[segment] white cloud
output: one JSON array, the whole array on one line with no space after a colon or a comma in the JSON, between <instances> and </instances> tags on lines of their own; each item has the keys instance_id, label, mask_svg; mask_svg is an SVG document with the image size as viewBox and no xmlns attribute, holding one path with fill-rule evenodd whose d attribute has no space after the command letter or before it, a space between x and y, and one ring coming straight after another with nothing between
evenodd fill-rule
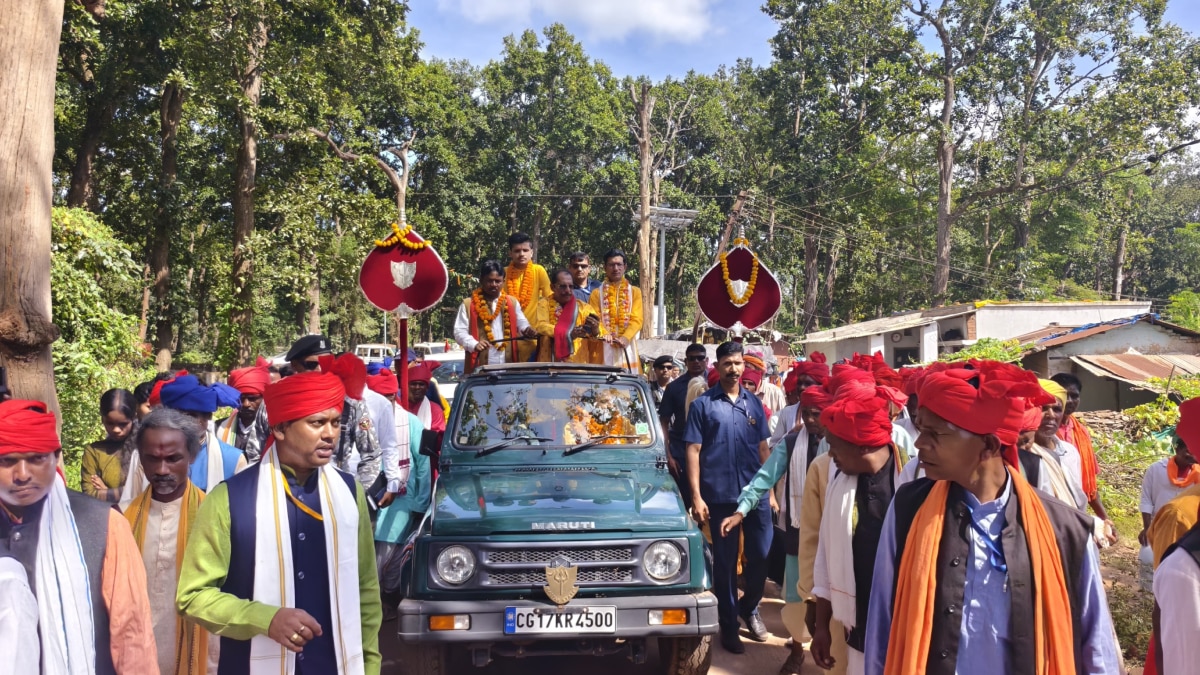
<instances>
[{"instance_id":1,"label":"white cloud","mask_svg":"<svg viewBox=\"0 0 1200 675\"><path fill-rule=\"evenodd\" d=\"M439 11L457 13L473 23L517 22L532 26L535 18L540 22L563 22L574 30L582 30L589 38L599 40L622 40L634 33L643 33L661 40L684 43L696 42L708 35L713 28L710 7L716 0L438 0Z\"/></svg>"}]
</instances>

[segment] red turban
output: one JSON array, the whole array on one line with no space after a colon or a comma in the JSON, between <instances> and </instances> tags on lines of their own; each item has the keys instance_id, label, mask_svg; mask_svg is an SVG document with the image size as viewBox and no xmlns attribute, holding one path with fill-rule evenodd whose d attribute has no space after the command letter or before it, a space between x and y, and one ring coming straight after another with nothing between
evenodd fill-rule
<instances>
[{"instance_id":1,"label":"red turban","mask_svg":"<svg viewBox=\"0 0 1200 675\"><path fill-rule=\"evenodd\" d=\"M337 357L330 355L323 355L319 357L320 368L323 373L329 373L338 377L344 386L346 395L355 400L361 400L368 376L365 363L355 355L347 352Z\"/></svg>"},{"instance_id":2,"label":"red turban","mask_svg":"<svg viewBox=\"0 0 1200 675\"><path fill-rule=\"evenodd\" d=\"M908 396L901 390L897 388L888 386L879 386L876 391L887 401L899 407L903 407L907 404Z\"/></svg>"},{"instance_id":3,"label":"red turban","mask_svg":"<svg viewBox=\"0 0 1200 675\"><path fill-rule=\"evenodd\" d=\"M849 364L838 364L833 367L833 373L826 386L835 398L841 396L841 390L850 387L869 391L869 396L874 396L876 383L873 375L869 372Z\"/></svg>"},{"instance_id":4,"label":"red turban","mask_svg":"<svg viewBox=\"0 0 1200 675\"><path fill-rule=\"evenodd\" d=\"M408 377L408 381L410 382L418 381L429 382L432 378L432 370L424 363L409 366Z\"/></svg>"},{"instance_id":5,"label":"red turban","mask_svg":"<svg viewBox=\"0 0 1200 675\"><path fill-rule=\"evenodd\" d=\"M47 411L45 404L36 401L13 399L0 403L0 454L23 453L27 452L48 454L60 449L61 445L57 432L55 415Z\"/></svg>"},{"instance_id":6,"label":"red turban","mask_svg":"<svg viewBox=\"0 0 1200 675\"><path fill-rule=\"evenodd\" d=\"M1024 417L1027 397L1030 403L1039 406L1054 400L1041 387L1035 374L1013 365L992 361L973 361L969 364L973 369L958 367L931 373L924 378L918 392L919 404L952 424L977 435L996 434L1002 445L1010 446L1016 443Z\"/></svg>"},{"instance_id":7,"label":"red turban","mask_svg":"<svg viewBox=\"0 0 1200 675\"><path fill-rule=\"evenodd\" d=\"M830 373L829 367L826 362L826 357L821 352L815 352L809 356L807 361L797 362L789 372L785 384L785 391L794 391L799 385L799 379L805 376L809 377L819 384L823 384L829 379Z\"/></svg>"},{"instance_id":8,"label":"red turban","mask_svg":"<svg viewBox=\"0 0 1200 675\"><path fill-rule=\"evenodd\" d=\"M756 390L760 387L763 376L763 372L761 371L747 368L743 373L742 380L743 383L749 382L755 386Z\"/></svg>"},{"instance_id":9,"label":"red turban","mask_svg":"<svg viewBox=\"0 0 1200 675\"><path fill-rule=\"evenodd\" d=\"M1194 455L1200 456L1200 397L1182 402L1179 406L1179 420L1176 426L1175 433L1186 445L1189 451Z\"/></svg>"},{"instance_id":10,"label":"red turban","mask_svg":"<svg viewBox=\"0 0 1200 675\"><path fill-rule=\"evenodd\" d=\"M928 371L925 367L906 367L899 371L902 383L900 387L905 394L911 395L916 394L922 379Z\"/></svg>"},{"instance_id":11,"label":"red turban","mask_svg":"<svg viewBox=\"0 0 1200 675\"><path fill-rule=\"evenodd\" d=\"M720 375L715 367L710 367L708 371L707 378L707 383L710 388L714 386L718 383L720 379Z\"/></svg>"},{"instance_id":12,"label":"red turban","mask_svg":"<svg viewBox=\"0 0 1200 675\"><path fill-rule=\"evenodd\" d=\"M874 448L889 445L892 441L892 424L886 400L877 396L866 398L858 398L856 389L852 388L848 390L852 395L837 395L831 404L822 411L820 421L827 432L845 441L861 446Z\"/></svg>"},{"instance_id":13,"label":"red turban","mask_svg":"<svg viewBox=\"0 0 1200 675\"><path fill-rule=\"evenodd\" d=\"M1043 418L1043 411L1041 407L1037 406L1033 406L1024 411L1019 430L1020 432L1035 431L1040 428Z\"/></svg>"},{"instance_id":14,"label":"red turban","mask_svg":"<svg viewBox=\"0 0 1200 675\"><path fill-rule=\"evenodd\" d=\"M801 408L806 408L822 410L830 405L834 398L821 386L811 386L804 389L801 394L800 402Z\"/></svg>"},{"instance_id":15,"label":"red turban","mask_svg":"<svg viewBox=\"0 0 1200 675\"><path fill-rule=\"evenodd\" d=\"M264 393L264 402L268 415L268 423L272 426L297 420L322 411L333 408L340 412L343 408L346 391L341 379L332 373L324 372L305 372L285 378L267 386Z\"/></svg>"},{"instance_id":16,"label":"red turban","mask_svg":"<svg viewBox=\"0 0 1200 675\"><path fill-rule=\"evenodd\" d=\"M367 387L376 393L386 396L398 394L399 388L399 384L396 376L390 369L382 368L377 375L367 377Z\"/></svg>"},{"instance_id":17,"label":"red turban","mask_svg":"<svg viewBox=\"0 0 1200 675\"><path fill-rule=\"evenodd\" d=\"M270 382L270 374L267 366L255 366L234 370L229 374L228 381L229 385L244 395L254 395L261 396Z\"/></svg>"}]
</instances>

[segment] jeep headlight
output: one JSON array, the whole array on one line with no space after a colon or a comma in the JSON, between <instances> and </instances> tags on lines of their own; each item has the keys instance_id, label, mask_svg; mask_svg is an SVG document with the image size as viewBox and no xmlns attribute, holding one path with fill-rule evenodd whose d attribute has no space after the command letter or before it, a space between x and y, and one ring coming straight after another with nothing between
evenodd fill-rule
<instances>
[{"instance_id":1,"label":"jeep headlight","mask_svg":"<svg viewBox=\"0 0 1200 675\"><path fill-rule=\"evenodd\" d=\"M442 550L437 557L436 566L436 571L439 578L446 583L454 585L460 585L466 582L474 575L476 568L476 558L469 548L459 545L452 545Z\"/></svg>"},{"instance_id":2,"label":"jeep headlight","mask_svg":"<svg viewBox=\"0 0 1200 675\"><path fill-rule=\"evenodd\" d=\"M680 570L683 557L680 548L674 543L667 541L661 541L651 544L644 552L642 562L644 571L655 580L663 581L676 576Z\"/></svg>"}]
</instances>

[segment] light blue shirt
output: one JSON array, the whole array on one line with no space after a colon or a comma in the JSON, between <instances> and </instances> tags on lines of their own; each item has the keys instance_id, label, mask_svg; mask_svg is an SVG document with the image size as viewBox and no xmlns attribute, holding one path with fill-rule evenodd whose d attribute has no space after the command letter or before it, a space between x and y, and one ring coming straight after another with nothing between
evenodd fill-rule
<instances>
[{"instance_id":1,"label":"light blue shirt","mask_svg":"<svg viewBox=\"0 0 1200 675\"><path fill-rule=\"evenodd\" d=\"M428 510L431 500L431 474L430 457L420 454L420 444L424 428L417 417L397 406L395 414L405 414L409 416L409 436L408 441L411 454L410 472L406 484L404 494L398 494L390 505L380 511L376 522L375 533L376 542L401 543L410 529L411 513L422 513Z\"/></svg>"},{"instance_id":2,"label":"light blue shirt","mask_svg":"<svg viewBox=\"0 0 1200 675\"><path fill-rule=\"evenodd\" d=\"M1007 675L1011 670L1008 661L1008 637L1011 609L1007 573L996 570L991 563L989 549L982 535L971 526L972 558L966 577L959 648L956 658L956 673L964 675ZM1083 632L1082 663L1077 664L1079 672L1097 675L1120 672L1115 635L1099 568L1098 555L1094 542L1089 539L1085 552L1084 565L1075 581L1077 594L1081 602L1081 622L1077 629ZM883 675L892 618L893 585L898 564L894 508L889 508L884 524L876 559L865 637L865 674ZM971 493L966 493L972 519L997 543L1006 524L1005 509L1012 494L1012 482L1010 478L1000 498L981 505ZM1071 622L1071 616L1050 618Z\"/></svg>"},{"instance_id":3,"label":"light blue shirt","mask_svg":"<svg viewBox=\"0 0 1200 675\"><path fill-rule=\"evenodd\" d=\"M767 460L748 485L743 488L739 496L737 511L744 516L757 507L763 497L784 475L788 468L788 450L785 437L775 445ZM817 456L828 451L828 443L822 438L819 442ZM808 434L807 430L803 430L799 433Z\"/></svg>"},{"instance_id":4,"label":"light blue shirt","mask_svg":"<svg viewBox=\"0 0 1200 675\"><path fill-rule=\"evenodd\" d=\"M208 486L208 457L209 445L206 441L189 467L189 480L200 489L206 492L216 486ZM221 441L217 440L222 457L222 464L224 479L228 479L233 476L237 469L238 462L243 458L243 454L240 450Z\"/></svg>"}]
</instances>

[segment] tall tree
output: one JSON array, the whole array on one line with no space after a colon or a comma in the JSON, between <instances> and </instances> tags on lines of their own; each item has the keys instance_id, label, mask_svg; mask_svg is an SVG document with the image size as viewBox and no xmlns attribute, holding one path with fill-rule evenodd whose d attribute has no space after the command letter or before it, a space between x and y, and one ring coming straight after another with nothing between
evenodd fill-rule
<instances>
[{"instance_id":1,"label":"tall tree","mask_svg":"<svg viewBox=\"0 0 1200 675\"><path fill-rule=\"evenodd\" d=\"M50 281L52 176L51 167L54 151L54 107L56 64L64 7L62 0L31 0L12 4L5 9L5 30L0 31L0 362L8 368L11 387L19 397L44 401L56 411L58 407L50 345L60 336L52 320Z\"/></svg>"}]
</instances>

